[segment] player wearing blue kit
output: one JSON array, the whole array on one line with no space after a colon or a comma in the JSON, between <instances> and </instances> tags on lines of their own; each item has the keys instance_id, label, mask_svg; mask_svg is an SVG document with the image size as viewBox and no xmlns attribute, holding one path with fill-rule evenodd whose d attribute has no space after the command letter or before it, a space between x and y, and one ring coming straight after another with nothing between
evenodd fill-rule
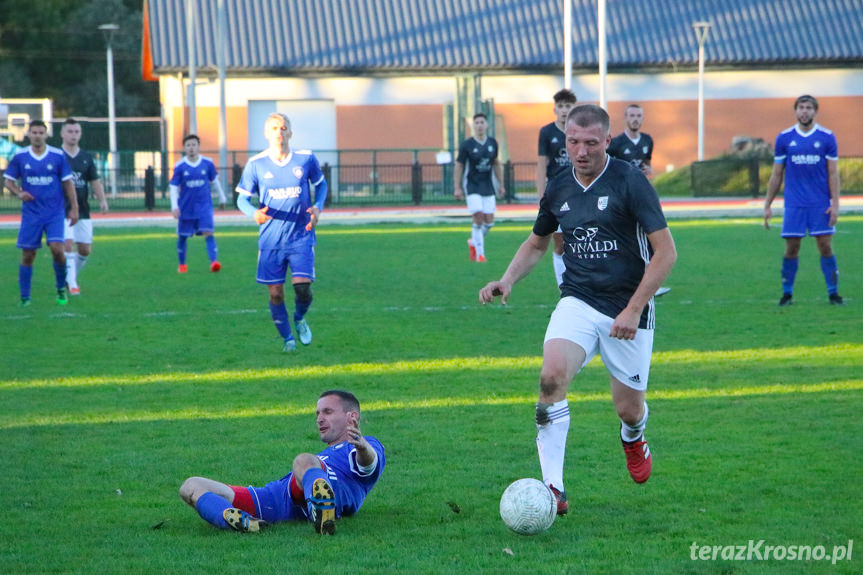
<instances>
[{"instance_id":1,"label":"player wearing blue kit","mask_svg":"<svg viewBox=\"0 0 863 575\"><path fill-rule=\"evenodd\" d=\"M30 146L16 153L10 162L4 174L6 188L22 201L22 218L16 246L23 251L19 272L20 304L25 307L30 304L33 267L37 250L41 248L42 234L46 235L46 242L52 254L55 274L58 305L67 304L66 283L65 237L64 230L67 201L70 207L68 216L72 227L77 223L79 214L72 172L64 153L60 150L46 145L47 125L40 120L35 120L30 123L28 131Z\"/></svg>"},{"instance_id":2,"label":"player wearing blue kit","mask_svg":"<svg viewBox=\"0 0 863 575\"><path fill-rule=\"evenodd\" d=\"M279 480L268 483L265 487L240 487L201 477L191 477L184 482L179 491L181 498L196 510L204 520L223 529L231 528L243 532L257 532L269 524L291 520L312 521L317 533L334 535L336 518L357 514L368 494L380 478L385 465L385 449L376 437L362 435L360 428L360 404L352 393L341 390L330 390L322 393L317 401L316 420L320 439L329 446L318 454L302 453L294 458L291 472Z\"/></svg>"},{"instance_id":3,"label":"player wearing blue kit","mask_svg":"<svg viewBox=\"0 0 863 575\"><path fill-rule=\"evenodd\" d=\"M257 282L268 286L271 317L284 343L283 352L291 352L297 349L288 318L284 291L287 269L291 270L291 279L295 294L294 322L300 342L308 346L312 340L312 334L305 317L313 299L311 284L315 279L314 267L316 238L315 229L326 199L327 185L316 157L309 150L295 151L290 150L291 126L288 116L281 113L272 113L265 122L265 135L269 143L268 149L248 160L237 189L237 208L260 224ZM258 198L258 210L251 202L252 195ZM315 200L312 204L311 186L315 187Z\"/></svg>"},{"instance_id":4,"label":"player wearing blue kit","mask_svg":"<svg viewBox=\"0 0 863 575\"><path fill-rule=\"evenodd\" d=\"M576 104L577 98L573 92L567 89L563 89L553 94L555 121L540 129L538 143L538 156L536 176L537 195L541 198L544 194L547 183L560 173L571 170L572 165L569 159L566 149L564 132L566 119L569 112ZM552 261L557 286L562 285L562 276L565 270L563 259L564 250L562 233L558 230L553 235L553 244Z\"/></svg>"},{"instance_id":5,"label":"player wearing blue kit","mask_svg":"<svg viewBox=\"0 0 863 575\"><path fill-rule=\"evenodd\" d=\"M821 267L827 289L829 302L834 305L843 305L843 299L838 293L838 269L831 243L839 213L840 186L838 168L838 152L835 134L814 122L818 109L818 101L810 95L803 95L796 99L794 106L797 124L781 132L776 139L773 170L770 177L764 208L765 227L769 229L769 221L772 216L771 204L784 183L784 215L781 236L785 238L786 246L781 269L783 295L779 301L780 306L791 305L801 243L807 233L814 238L821 257Z\"/></svg>"},{"instance_id":6,"label":"player wearing blue kit","mask_svg":"<svg viewBox=\"0 0 863 575\"><path fill-rule=\"evenodd\" d=\"M649 414L645 398L649 377L655 322L654 294L676 261L676 250L656 193L644 175L630 164L609 157L605 151L611 139L609 115L599 106L583 105L572 109L566 121L566 147L574 169L549 181L531 234L517 251L502 278L486 285L479 293L480 302L491 303L498 296L506 304L514 284L528 274L548 249L551 234L560 226L564 235L566 270L564 274L560 300L549 321L544 342L538 401L536 407L537 445L543 478L558 498L558 514L565 514L568 509L563 482L563 465L570 415L566 394L573 377L599 352L609 373L612 399L620 421L620 436L630 477L639 484L649 480L653 459L643 434Z\"/></svg>"},{"instance_id":7,"label":"player wearing blue kit","mask_svg":"<svg viewBox=\"0 0 863 575\"><path fill-rule=\"evenodd\" d=\"M498 158L499 146L495 139L487 135L488 125L486 114L478 113L473 116L474 136L464 141L460 147L456 161L454 197L458 199L464 198L466 191L467 207L472 216L472 235L468 240L469 256L472 261L485 262L484 247L484 238L494 224L494 216L496 209L496 194L494 177L497 181L497 196L504 197L505 193L501 163Z\"/></svg>"},{"instance_id":8,"label":"player wearing blue kit","mask_svg":"<svg viewBox=\"0 0 863 575\"><path fill-rule=\"evenodd\" d=\"M206 249L212 273L220 271L221 265L218 259L218 250L214 232L214 216L211 190L215 190L219 195L220 209L224 209L226 199L214 163L208 158L200 155L200 139L197 135L189 134L183 140L185 157L176 163L170 183L170 197L173 216L178 219L177 232L178 236L177 249L179 264L178 273L187 273L186 255L188 238L196 234L205 236Z\"/></svg>"}]
</instances>

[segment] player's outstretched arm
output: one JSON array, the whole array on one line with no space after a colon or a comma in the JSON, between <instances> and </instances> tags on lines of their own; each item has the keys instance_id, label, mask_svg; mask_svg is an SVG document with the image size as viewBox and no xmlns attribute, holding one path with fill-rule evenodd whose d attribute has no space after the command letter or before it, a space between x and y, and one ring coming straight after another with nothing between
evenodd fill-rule
<instances>
[{"instance_id":1,"label":"player's outstretched arm","mask_svg":"<svg viewBox=\"0 0 863 575\"><path fill-rule=\"evenodd\" d=\"M352 413L348 421L347 430L348 442L356 448L357 456L357 463L363 467L368 467L375 463L376 453L369 443L363 435L358 423L358 414Z\"/></svg>"},{"instance_id":2,"label":"player's outstretched arm","mask_svg":"<svg viewBox=\"0 0 863 575\"><path fill-rule=\"evenodd\" d=\"M529 274L547 250L552 235L539 236L532 232L529 236L520 246L500 280L491 282L481 289L479 293L479 302L484 303L493 302L495 297L500 296L503 304L507 303L513 285Z\"/></svg>"}]
</instances>

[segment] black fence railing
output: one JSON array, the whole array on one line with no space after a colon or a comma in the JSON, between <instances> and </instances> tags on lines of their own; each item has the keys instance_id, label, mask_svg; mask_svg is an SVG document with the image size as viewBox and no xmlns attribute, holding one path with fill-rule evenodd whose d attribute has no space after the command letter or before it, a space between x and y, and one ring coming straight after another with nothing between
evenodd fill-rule
<instances>
[{"instance_id":1,"label":"black fence railing","mask_svg":"<svg viewBox=\"0 0 863 575\"><path fill-rule=\"evenodd\" d=\"M329 187L327 206L410 205L460 203L454 196L454 163L445 164L413 162L405 164L362 164L332 165L325 163L321 166ZM133 165L120 167L114 171L106 169L107 163L100 155L96 160L100 167L103 186L112 210L170 210L170 201L168 192L169 170L157 170L154 166L157 162L147 163L148 158L139 156ZM503 202L536 202L535 175L535 164L507 162L504 166L504 179L507 196ZM236 204L236 194L234 190L239 182L247 154L235 153L231 159L236 160L228 169L220 169L229 202ZM20 210L20 201L4 190L0 194L0 213Z\"/></svg>"}]
</instances>

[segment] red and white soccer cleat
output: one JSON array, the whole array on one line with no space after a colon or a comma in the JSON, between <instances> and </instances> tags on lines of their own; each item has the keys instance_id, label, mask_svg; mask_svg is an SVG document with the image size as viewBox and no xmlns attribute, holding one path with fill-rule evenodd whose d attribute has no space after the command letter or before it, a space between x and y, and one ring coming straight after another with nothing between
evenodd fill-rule
<instances>
[{"instance_id":1,"label":"red and white soccer cleat","mask_svg":"<svg viewBox=\"0 0 863 575\"><path fill-rule=\"evenodd\" d=\"M553 494L557 502L557 515L560 516L568 514L568 501L565 492L559 490L552 485L548 485Z\"/></svg>"},{"instance_id":2,"label":"red and white soccer cleat","mask_svg":"<svg viewBox=\"0 0 863 575\"><path fill-rule=\"evenodd\" d=\"M80 295L80 288L76 286L70 288L70 294L74 296L76 295Z\"/></svg>"},{"instance_id":3,"label":"red and white soccer cleat","mask_svg":"<svg viewBox=\"0 0 863 575\"><path fill-rule=\"evenodd\" d=\"M469 248L469 257L470 261L476 261L477 259L477 254L476 249L472 240L473 239L467 239L467 243Z\"/></svg>"},{"instance_id":4,"label":"red and white soccer cleat","mask_svg":"<svg viewBox=\"0 0 863 575\"><path fill-rule=\"evenodd\" d=\"M182 274L187 273L187 265L185 264L179 264L178 269L178 273Z\"/></svg>"},{"instance_id":5,"label":"red and white soccer cleat","mask_svg":"<svg viewBox=\"0 0 863 575\"><path fill-rule=\"evenodd\" d=\"M211 263L210 267L210 271L213 272L219 272L221 269L221 264L217 261L215 261Z\"/></svg>"},{"instance_id":6,"label":"red and white soccer cleat","mask_svg":"<svg viewBox=\"0 0 863 575\"><path fill-rule=\"evenodd\" d=\"M630 443L626 442L622 442L624 452L626 456L627 466L629 473L634 481L639 484L645 482L649 479L652 468L652 458L649 447L643 436L640 440Z\"/></svg>"}]
</instances>

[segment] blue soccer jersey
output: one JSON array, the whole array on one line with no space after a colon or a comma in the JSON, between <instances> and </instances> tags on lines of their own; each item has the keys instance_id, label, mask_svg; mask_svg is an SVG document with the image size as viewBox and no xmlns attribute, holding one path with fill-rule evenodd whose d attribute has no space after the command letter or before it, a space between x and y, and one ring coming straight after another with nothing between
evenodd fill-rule
<instances>
[{"instance_id":1,"label":"blue soccer jersey","mask_svg":"<svg viewBox=\"0 0 863 575\"><path fill-rule=\"evenodd\" d=\"M65 196L61 182L75 178L63 150L48 146L41 156L36 156L30 147L21 150L13 156L3 176L14 181L21 180L21 189L34 196L34 201L22 202L22 215L46 221L65 217Z\"/></svg>"},{"instance_id":2,"label":"blue soccer jersey","mask_svg":"<svg viewBox=\"0 0 863 575\"><path fill-rule=\"evenodd\" d=\"M786 207L801 208L827 208L830 204L830 194L828 180L827 160L838 160L837 144L834 133L816 123L812 130L805 133L800 130L798 125L793 126L780 133L776 138L774 163L785 165L784 203Z\"/></svg>"},{"instance_id":3,"label":"blue soccer jersey","mask_svg":"<svg viewBox=\"0 0 863 575\"><path fill-rule=\"evenodd\" d=\"M380 441L372 436L364 436L377 455L377 461L373 470L362 471L356 461L356 449L347 441L331 445L316 455L323 462L327 477L335 493L337 517L354 515L360 509L366 497L379 479L385 466L385 450ZM273 522L308 519L308 509L306 503L299 503L292 498L291 487L293 471L280 479L269 483L264 488L248 487L255 500L255 514L264 520Z\"/></svg>"},{"instance_id":4,"label":"blue soccer jersey","mask_svg":"<svg viewBox=\"0 0 863 575\"><path fill-rule=\"evenodd\" d=\"M218 179L218 173L212 160L204 156L199 156L198 160L192 163L185 157L175 164L170 184L179 188L178 206L180 210L180 219L199 219L208 215L212 214L213 208L211 189L211 183Z\"/></svg>"},{"instance_id":5,"label":"blue soccer jersey","mask_svg":"<svg viewBox=\"0 0 863 575\"><path fill-rule=\"evenodd\" d=\"M313 206L310 187L323 183L324 177L317 159L310 150L292 151L285 161L279 162L272 159L267 151L259 153L248 161L236 190L241 195L258 197L260 207L268 207L267 215L273 217L259 227L259 250L291 249L307 245L314 246L316 241L314 229L307 231L306 226L310 221L310 214L306 211Z\"/></svg>"},{"instance_id":6,"label":"blue soccer jersey","mask_svg":"<svg viewBox=\"0 0 863 575\"><path fill-rule=\"evenodd\" d=\"M368 442L377 455L377 464L371 472L365 474L360 470L356 460L356 449L348 442L339 443L328 447L317 455L324 464L327 468L327 475L337 495L338 515L352 515L359 510L365 498L379 479L385 465L385 457L383 445L375 437L365 436Z\"/></svg>"}]
</instances>

